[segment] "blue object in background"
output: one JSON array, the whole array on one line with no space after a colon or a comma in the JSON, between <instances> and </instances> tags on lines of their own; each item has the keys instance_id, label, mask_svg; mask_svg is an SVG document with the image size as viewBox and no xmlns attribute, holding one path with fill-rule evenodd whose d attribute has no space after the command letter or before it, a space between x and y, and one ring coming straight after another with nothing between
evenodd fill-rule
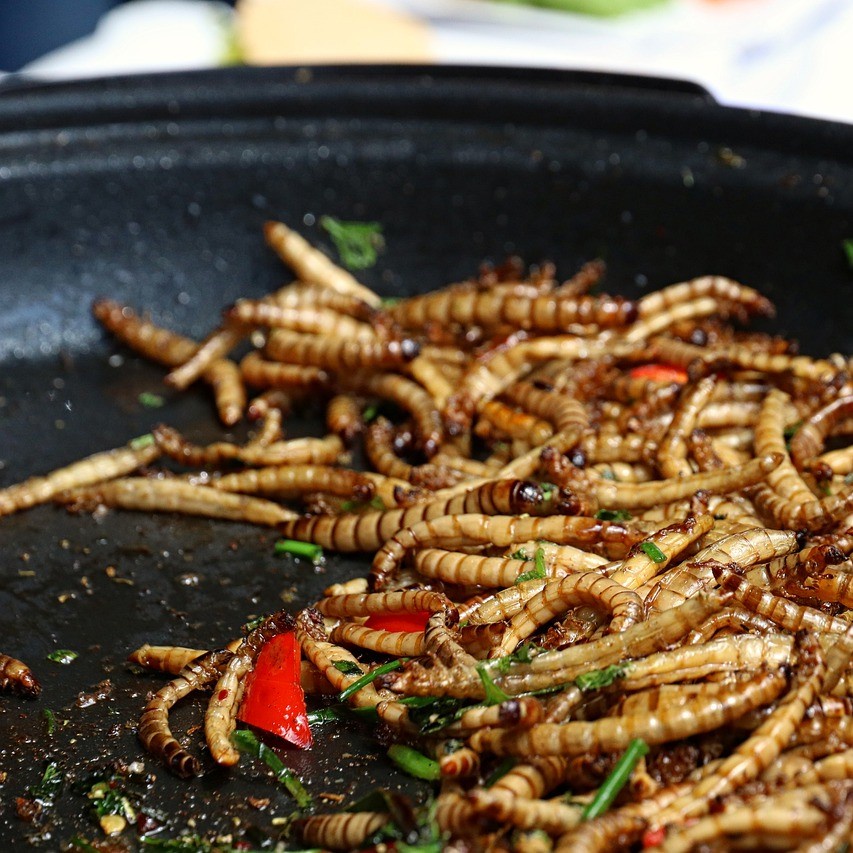
<instances>
[{"instance_id":1,"label":"blue object in background","mask_svg":"<svg viewBox=\"0 0 853 853\"><path fill-rule=\"evenodd\" d=\"M118 0L0 0L0 71L17 71L27 63L48 52L94 31L99 18L112 7L118 4Z\"/></svg>"}]
</instances>

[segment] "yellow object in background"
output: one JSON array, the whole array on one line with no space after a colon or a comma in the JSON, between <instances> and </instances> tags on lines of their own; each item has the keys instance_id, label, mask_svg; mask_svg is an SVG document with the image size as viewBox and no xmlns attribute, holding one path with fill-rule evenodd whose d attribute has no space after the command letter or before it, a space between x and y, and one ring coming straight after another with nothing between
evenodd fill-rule
<instances>
[{"instance_id":1,"label":"yellow object in background","mask_svg":"<svg viewBox=\"0 0 853 853\"><path fill-rule=\"evenodd\" d=\"M415 18L370 0L241 0L237 4L236 24L239 47L245 63L258 65L359 62L433 62L434 58L428 26Z\"/></svg>"}]
</instances>

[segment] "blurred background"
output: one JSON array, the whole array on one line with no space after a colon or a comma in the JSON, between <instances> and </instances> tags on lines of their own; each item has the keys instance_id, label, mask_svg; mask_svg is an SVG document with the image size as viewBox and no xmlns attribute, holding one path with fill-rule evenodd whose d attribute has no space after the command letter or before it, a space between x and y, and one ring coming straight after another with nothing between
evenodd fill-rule
<instances>
[{"instance_id":1,"label":"blurred background","mask_svg":"<svg viewBox=\"0 0 853 853\"><path fill-rule=\"evenodd\" d=\"M0 0L0 71L50 79L202 68L228 64L299 64L333 62L398 62L538 66L616 71L682 78L703 84L723 103L783 111L853 122L853 2L849 0L238 0L234 3L207 0Z\"/></svg>"}]
</instances>

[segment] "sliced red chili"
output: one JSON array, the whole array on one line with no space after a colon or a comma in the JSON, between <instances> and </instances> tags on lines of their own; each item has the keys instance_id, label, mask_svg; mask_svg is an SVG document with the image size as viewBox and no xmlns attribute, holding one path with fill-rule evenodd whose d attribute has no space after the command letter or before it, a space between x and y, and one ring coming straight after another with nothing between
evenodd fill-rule
<instances>
[{"instance_id":1,"label":"sliced red chili","mask_svg":"<svg viewBox=\"0 0 853 853\"><path fill-rule=\"evenodd\" d=\"M659 363L650 363L632 367L629 373L631 378L646 379L661 383L672 383L685 384L688 379L687 371L678 366L669 364Z\"/></svg>"},{"instance_id":2,"label":"sliced red chili","mask_svg":"<svg viewBox=\"0 0 853 853\"><path fill-rule=\"evenodd\" d=\"M274 636L262 649L258 657L253 671L248 678L244 695L237 717L245 723L276 735L301 748L306 748L312 745L312 736L308 721L305 699L300 680L300 649L294 633L288 632Z\"/></svg>"},{"instance_id":3,"label":"sliced red chili","mask_svg":"<svg viewBox=\"0 0 853 853\"><path fill-rule=\"evenodd\" d=\"M371 614L364 623L366 627L377 630L382 630L392 632L423 632L432 613L428 611L414 611L412 612L400 612L377 614Z\"/></svg>"}]
</instances>

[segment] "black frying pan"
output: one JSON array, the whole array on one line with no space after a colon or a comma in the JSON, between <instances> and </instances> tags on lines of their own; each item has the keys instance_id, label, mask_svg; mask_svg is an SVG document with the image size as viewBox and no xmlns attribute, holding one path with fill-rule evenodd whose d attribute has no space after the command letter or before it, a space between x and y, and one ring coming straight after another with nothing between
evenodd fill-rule
<instances>
[{"instance_id":1,"label":"black frying pan","mask_svg":"<svg viewBox=\"0 0 853 853\"><path fill-rule=\"evenodd\" d=\"M607 289L630 294L703 273L729 274L770 294L780 308L777 327L817 354L853 350L853 276L840 245L853 234L853 127L723 108L694 86L656 80L515 70L342 68L305 70L237 70L19 88L0 98L0 485L123 442L165 419L204 441L220 434L203 392L168 398L166 408L151 412L137 403L140 391L160 390L161 370L141 363L107 339L89 317L91 299L105 292L149 311L156 321L201 336L237 296L266 293L287 277L259 236L264 219L281 218L323 244L314 221L323 214L383 222L388 250L363 279L385 295L424 290L470 274L481 260L518 252L530 260L553 258L565 275L594 255L608 260ZM234 636L249 616L276 608L282 590L292 591L294 607L313 601L326 583L363 571L364 561L332 557L321 575L295 561L272 557L270 532L238 525L116 512L99 521L46 507L0 521L0 649L30 662L45 685L40 701L0 697L0 848L59 850L72 836L98 837L84 791L114 763L142 759L132 726L156 677L131 674L122 663L127 652L144 641L210 646ZM171 815L165 834L178 834L192 817L200 833L276 833L272 818L288 815L293 805L246 759L235 773L213 770L195 783L177 782L145 757L156 780L143 794L144 807ZM378 785L414 788L384 761L375 761L369 733L353 725L324 728L313 751L286 756L312 790L353 797ZM16 818L14 800L38 780L46 762L57 761L67 775L65 791L39 824ZM76 700L109 678L110 696L82 708ZM45 660L56 648L72 648L81 656L66 667ZM197 721L197 705L176 715L176 729ZM267 810L254 810L245 799L251 793L272 798ZM61 720L52 736L46 735L44 708ZM289 432L311 429L310 413Z\"/></svg>"}]
</instances>

